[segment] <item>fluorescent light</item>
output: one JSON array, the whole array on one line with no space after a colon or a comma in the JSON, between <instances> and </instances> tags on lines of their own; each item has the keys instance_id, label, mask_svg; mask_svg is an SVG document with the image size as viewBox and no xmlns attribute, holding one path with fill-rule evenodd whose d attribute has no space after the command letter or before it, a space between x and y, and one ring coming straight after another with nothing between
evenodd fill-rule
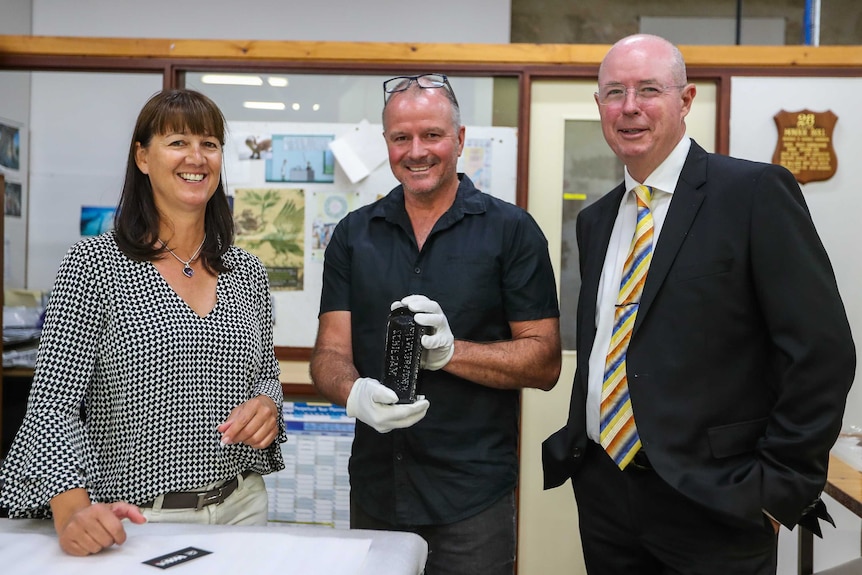
<instances>
[{"instance_id":1,"label":"fluorescent light","mask_svg":"<svg viewBox=\"0 0 862 575\"><path fill-rule=\"evenodd\" d=\"M232 75L206 74L201 77L201 82L205 84L239 85L252 86L261 86L263 82L259 76L247 75Z\"/></svg>"},{"instance_id":2,"label":"fluorescent light","mask_svg":"<svg viewBox=\"0 0 862 575\"><path fill-rule=\"evenodd\" d=\"M243 102L243 107L251 109L272 110L285 110L285 104L281 102L272 102L250 101Z\"/></svg>"},{"instance_id":3,"label":"fluorescent light","mask_svg":"<svg viewBox=\"0 0 862 575\"><path fill-rule=\"evenodd\" d=\"M267 78L267 80L269 85L273 87L284 87L288 86L288 79L284 77L279 77L271 76Z\"/></svg>"}]
</instances>

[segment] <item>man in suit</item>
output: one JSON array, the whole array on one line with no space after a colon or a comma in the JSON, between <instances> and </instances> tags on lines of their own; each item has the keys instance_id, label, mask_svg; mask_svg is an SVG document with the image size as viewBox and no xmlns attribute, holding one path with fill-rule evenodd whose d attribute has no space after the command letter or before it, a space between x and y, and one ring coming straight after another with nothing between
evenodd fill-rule
<instances>
[{"instance_id":1,"label":"man in suit","mask_svg":"<svg viewBox=\"0 0 862 575\"><path fill-rule=\"evenodd\" d=\"M819 532L817 517L829 517L818 497L825 483L828 453L840 429L847 394L855 372L855 347L831 266L795 178L783 167L709 154L685 135L685 121L697 89L687 81L683 57L673 45L657 36L635 35L615 43L600 65L597 99L605 140L625 165L625 182L587 208L577 218L582 283L577 313L577 365L567 425L543 442L545 488L556 487L572 477L587 571L597 574L775 574L777 533L781 523L790 529L801 523ZM623 271L633 243L646 244L634 272L646 277L625 296Z\"/></svg>"}]
</instances>

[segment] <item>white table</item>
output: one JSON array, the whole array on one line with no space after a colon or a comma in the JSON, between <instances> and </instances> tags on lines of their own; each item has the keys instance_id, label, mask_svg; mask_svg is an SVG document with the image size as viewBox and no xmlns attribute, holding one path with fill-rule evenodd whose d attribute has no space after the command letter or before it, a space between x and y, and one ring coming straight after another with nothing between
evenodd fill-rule
<instances>
[{"instance_id":1,"label":"white table","mask_svg":"<svg viewBox=\"0 0 862 575\"><path fill-rule=\"evenodd\" d=\"M5 575L20 575L81 572L96 575L146 573L157 575L166 572L141 562L191 546L210 551L211 555L171 567L167 575L191 575L195 573L243 575L256 575L261 565L267 566L264 572L289 574L319 575L418 575L423 572L427 554L427 544L419 535L391 531L343 530L321 527L272 524L266 527L248 527L154 523L139 525L124 522L128 538L124 545L113 547L93 556L81 558L67 556L60 550L51 521L0 519L0 570Z\"/></svg>"}]
</instances>

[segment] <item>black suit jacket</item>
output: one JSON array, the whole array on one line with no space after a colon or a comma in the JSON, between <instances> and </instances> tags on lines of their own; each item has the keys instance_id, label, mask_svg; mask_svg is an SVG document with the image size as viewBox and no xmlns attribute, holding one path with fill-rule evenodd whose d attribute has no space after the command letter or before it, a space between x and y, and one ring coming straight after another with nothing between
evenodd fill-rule
<instances>
[{"instance_id":1,"label":"black suit jacket","mask_svg":"<svg viewBox=\"0 0 862 575\"><path fill-rule=\"evenodd\" d=\"M795 526L825 485L828 453L840 429L846 398L855 373L855 349L832 269L795 178L783 167L709 154L693 141L656 246L627 353L628 381L638 432L652 464L664 480L689 498L720 512L762 525L764 508L787 527ZM582 282L577 313L577 366L567 425L543 443L545 488L555 487L577 472L586 444L585 409L590 354L607 352L593 348L598 283L623 190L621 185L581 212L576 222Z\"/></svg>"}]
</instances>

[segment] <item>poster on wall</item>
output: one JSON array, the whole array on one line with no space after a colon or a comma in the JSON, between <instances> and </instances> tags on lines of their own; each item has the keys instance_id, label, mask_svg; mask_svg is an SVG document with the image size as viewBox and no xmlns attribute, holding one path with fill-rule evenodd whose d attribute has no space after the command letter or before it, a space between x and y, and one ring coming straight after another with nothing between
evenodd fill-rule
<instances>
[{"instance_id":1,"label":"poster on wall","mask_svg":"<svg viewBox=\"0 0 862 575\"><path fill-rule=\"evenodd\" d=\"M330 183L334 182L335 164L334 156L328 145L334 140L334 135L273 135L270 153L266 160L265 174L267 182L289 182Z\"/></svg>"},{"instance_id":2,"label":"poster on wall","mask_svg":"<svg viewBox=\"0 0 862 575\"><path fill-rule=\"evenodd\" d=\"M10 217L21 218L22 214L22 184L18 182L14 182L7 179L5 182L5 207L4 212L5 216Z\"/></svg>"},{"instance_id":3,"label":"poster on wall","mask_svg":"<svg viewBox=\"0 0 862 575\"><path fill-rule=\"evenodd\" d=\"M477 189L484 191L492 190L492 158L493 140L489 138L482 139L474 138L467 138L459 162L459 169L469 177Z\"/></svg>"},{"instance_id":4,"label":"poster on wall","mask_svg":"<svg viewBox=\"0 0 862 575\"><path fill-rule=\"evenodd\" d=\"M84 237L91 236L97 236L113 228L113 221L116 208L103 206L82 206L80 218L80 235Z\"/></svg>"},{"instance_id":5,"label":"poster on wall","mask_svg":"<svg viewBox=\"0 0 862 575\"><path fill-rule=\"evenodd\" d=\"M9 170L19 171L20 167L20 128L16 126L11 122L0 118L0 167Z\"/></svg>"},{"instance_id":6,"label":"poster on wall","mask_svg":"<svg viewBox=\"0 0 862 575\"><path fill-rule=\"evenodd\" d=\"M292 188L239 188L234 191L233 207L236 230L235 244L259 257L267 268L270 290L303 290L304 277L305 195L304 190Z\"/></svg>"},{"instance_id":7,"label":"poster on wall","mask_svg":"<svg viewBox=\"0 0 862 575\"><path fill-rule=\"evenodd\" d=\"M312 223L311 238L311 260L320 263L324 262L324 253L337 223L351 211L359 207L359 192L313 192L313 207L314 211Z\"/></svg>"},{"instance_id":8,"label":"poster on wall","mask_svg":"<svg viewBox=\"0 0 862 575\"><path fill-rule=\"evenodd\" d=\"M271 158L272 139L268 136L252 135L246 136L244 140L245 147L240 147L239 159L257 160Z\"/></svg>"}]
</instances>

